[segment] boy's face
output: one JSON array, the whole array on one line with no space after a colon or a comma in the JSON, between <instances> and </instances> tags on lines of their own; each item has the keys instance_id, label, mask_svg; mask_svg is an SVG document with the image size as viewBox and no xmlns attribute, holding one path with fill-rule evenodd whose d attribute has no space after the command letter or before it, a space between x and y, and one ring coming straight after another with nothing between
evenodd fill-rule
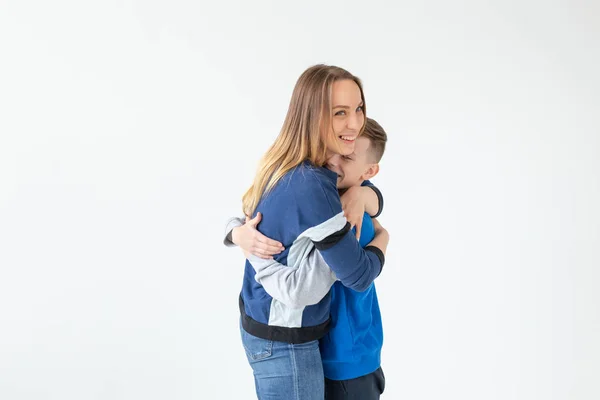
<instances>
[{"instance_id":1,"label":"boy's face","mask_svg":"<svg viewBox=\"0 0 600 400\"><path fill-rule=\"evenodd\" d=\"M370 156L369 152L370 140L364 136L360 136L356 140L354 152L348 155L344 156L337 154L331 157L327 163L327 168L338 174L337 185L338 189L346 189L353 186L360 186L364 180L372 178L379 170L378 164L370 162Z\"/></svg>"}]
</instances>

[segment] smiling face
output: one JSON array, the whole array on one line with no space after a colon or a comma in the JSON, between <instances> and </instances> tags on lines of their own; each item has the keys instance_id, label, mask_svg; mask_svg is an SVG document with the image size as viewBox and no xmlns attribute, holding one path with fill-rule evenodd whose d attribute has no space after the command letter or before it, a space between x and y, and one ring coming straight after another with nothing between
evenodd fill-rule
<instances>
[{"instance_id":1,"label":"smiling face","mask_svg":"<svg viewBox=\"0 0 600 400\"><path fill-rule=\"evenodd\" d=\"M334 154L328 161L327 168L338 174L337 185L338 189L346 189L353 186L360 186L364 180L370 179L378 173L379 169L379 165L375 162L370 150L371 143L370 139L364 136L360 136L356 140L354 151L347 155Z\"/></svg>"},{"instance_id":2,"label":"smiling face","mask_svg":"<svg viewBox=\"0 0 600 400\"><path fill-rule=\"evenodd\" d=\"M332 106L332 118L328 133L326 135L326 143L327 149L331 156L333 154L350 155L354 150L356 141L365 122L364 107L361 90L354 80L345 79L334 82L332 86L331 102Z\"/></svg>"}]
</instances>

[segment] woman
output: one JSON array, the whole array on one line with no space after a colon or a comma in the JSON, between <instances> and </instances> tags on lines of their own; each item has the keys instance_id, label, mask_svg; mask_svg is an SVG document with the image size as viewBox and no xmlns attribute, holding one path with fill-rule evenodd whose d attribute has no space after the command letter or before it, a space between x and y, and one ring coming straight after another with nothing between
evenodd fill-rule
<instances>
[{"instance_id":1,"label":"woman","mask_svg":"<svg viewBox=\"0 0 600 400\"><path fill-rule=\"evenodd\" d=\"M243 197L243 210L248 217L262 213L261 233L283 244L286 250L275 256L275 261L288 265L287 269L272 271L268 262L260 264L256 258L246 264L240 302L242 340L250 364L254 371L256 391L259 399L323 400L324 396L324 381L318 340L328 332L330 295L321 295L337 278L345 286L358 290L366 290L381 271L388 239L387 232L381 230L364 250L360 247L343 212L336 186L337 175L323 167L330 157L349 155L354 151L354 143L365 125L364 97L360 80L345 70L332 66L318 65L305 70L296 84L283 127L275 142L263 157L253 184ZM309 268L298 268L302 260Z\"/></svg>"}]
</instances>

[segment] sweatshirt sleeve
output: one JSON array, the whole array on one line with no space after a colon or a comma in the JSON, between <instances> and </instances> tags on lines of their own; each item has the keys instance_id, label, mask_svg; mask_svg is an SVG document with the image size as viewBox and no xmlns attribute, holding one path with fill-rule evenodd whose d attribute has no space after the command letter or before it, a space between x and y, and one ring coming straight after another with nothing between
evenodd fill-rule
<instances>
[{"instance_id":1,"label":"sweatshirt sleeve","mask_svg":"<svg viewBox=\"0 0 600 400\"><path fill-rule=\"evenodd\" d=\"M227 221L225 231L225 236L223 240L224 245L228 247L234 247L235 245L232 241L232 232L233 228L241 226L245 223L245 218L233 217Z\"/></svg>"},{"instance_id":2,"label":"sweatshirt sleeve","mask_svg":"<svg viewBox=\"0 0 600 400\"><path fill-rule=\"evenodd\" d=\"M274 260L267 260L251 255L248 260L255 271L255 280L260 283L268 294L275 299L292 308L300 308L318 303L329 291L336 279L335 275L327 265L319 253L311 242L299 242L292 245L291 250L291 257L287 260L293 262L293 265L286 265ZM228 248L236 245L232 242L231 233L233 228L244 225L245 218L234 217L229 219L226 225L224 243ZM305 246L302 252L298 252L298 246ZM311 247L306 247L307 243Z\"/></svg>"},{"instance_id":3,"label":"sweatshirt sleeve","mask_svg":"<svg viewBox=\"0 0 600 400\"><path fill-rule=\"evenodd\" d=\"M324 260L344 286L359 291L365 291L381 271L384 263L384 256L381 250L373 246L362 249L350 229L350 225L344 215L336 185L334 180L321 175L317 172L311 170L312 176L306 178L302 185L296 185L296 206L298 210L297 221L301 233L297 240L310 239Z\"/></svg>"},{"instance_id":4,"label":"sweatshirt sleeve","mask_svg":"<svg viewBox=\"0 0 600 400\"><path fill-rule=\"evenodd\" d=\"M284 265L275 260L267 260L251 255L248 260L256 272L255 280L260 283L268 294L275 299L292 308L301 308L318 303L329 291L336 279L335 275L325 262L323 258L310 241L308 245L300 243L294 244L290 250L291 254L295 252L296 246L304 246L300 259L287 258L294 264Z\"/></svg>"}]
</instances>

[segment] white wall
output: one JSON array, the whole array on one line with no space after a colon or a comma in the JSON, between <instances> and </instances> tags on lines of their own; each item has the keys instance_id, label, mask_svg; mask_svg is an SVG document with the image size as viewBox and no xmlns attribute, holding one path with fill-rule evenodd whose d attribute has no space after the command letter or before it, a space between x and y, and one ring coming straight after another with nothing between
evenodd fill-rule
<instances>
[{"instance_id":1,"label":"white wall","mask_svg":"<svg viewBox=\"0 0 600 400\"><path fill-rule=\"evenodd\" d=\"M321 62L343 66L364 79L369 114L388 130L389 144L377 182L387 201L381 221L392 233L386 268L377 282L386 335L382 361L387 379L386 399L600 399L600 294L600 122L600 6L594 1L444 2L256 2L140 1L122 2L0 1L0 398L4 400L39 399L254 399L253 379L239 340L237 300L242 278L242 253L221 246L222 227L228 215L240 213L240 198L252 178L257 161L278 133L296 79L306 67Z\"/></svg>"}]
</instances>

